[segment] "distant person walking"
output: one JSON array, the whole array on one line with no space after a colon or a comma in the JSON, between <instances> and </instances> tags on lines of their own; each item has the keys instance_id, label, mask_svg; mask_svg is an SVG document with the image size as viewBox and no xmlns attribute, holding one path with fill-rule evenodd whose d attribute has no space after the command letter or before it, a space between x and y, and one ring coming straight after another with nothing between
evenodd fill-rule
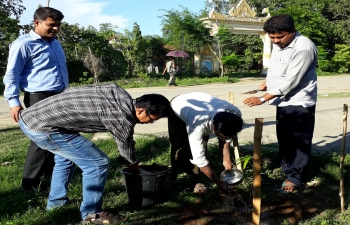
<instances>
[{"instance_id":1,"label":"distant person walking","mask_svg":"<svg viewBox=\"0 0 350 225\"><path fill-rule=\"evenodd\" d=\"M315 121L315 109L317 97L317 84L316 67L318 55L316 46L312 41L298 33L294 26L294 21L292 17L285 14L270 17L265 23L263 28L268 34L273 44L273 48L266 80L260 86L260 90L267 90L267 93L260 97L251 97L244 100L243 102L250 107L263 104L267 100L270 104L276 106L276 129L279 147L280 162L282 167L283 172L287 175L287 179L282 184L281 190L288 192L295 192L306 180L306 175L310 157Z\"/></svg>"},{"instance_id":2,"label":"distant person walking","mask_svg":"<svg viewBox=\"0 0 350 225\"><path fill-rule=\"evenodd\" d=\"M177 86L176 82L175 81L176 79L177 67L175 63L175 59L173 57L171 60L166 63L166 66L162 74L163 75L166 73L164 72L168 72L170 76L168 83L168 87L170 87L172 85Z\"/></svg>"},{"instance_id":3,"label":"distant person walking","mask_svg":"<svg viewBox=\"0 0 350 225\"><path fill-rule=\"evenodd\" d=\"M4 97L8 101L12 118L15 122L19 122L19 113L23 108L19 99L20 95L20 91L24 91L24 104L27 108L40 101L48 97L58 94L68 87L68 74L66 64L66 58L61 45L56 38L57 33L59 32L62 20L65 16L59 11L49 7L39 7L34 14L34 30L20 37L10 45L7 69L3 81L5 85ZM28 190L38 187L42 178L50 178L54 164L54 155L47 151L42 150L32 141L27 153L24 169L21 189Z\"/></svg>"}]
</instances>

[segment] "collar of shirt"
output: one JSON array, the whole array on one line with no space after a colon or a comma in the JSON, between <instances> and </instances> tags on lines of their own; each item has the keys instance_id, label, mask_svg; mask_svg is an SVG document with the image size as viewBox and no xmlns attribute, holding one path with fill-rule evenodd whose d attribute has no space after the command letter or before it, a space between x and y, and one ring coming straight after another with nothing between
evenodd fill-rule
<instances>
[{"instance_id":1,"label":"collar of shirt","mask_svg":"<svg viewBox=\"0 0 350 225\"><path fill-rule=\"evenodd\" d=\"M295 46L297 38L301 36L302 35L298 32L297 31L293 40L287 47L283 48L281 48L276 45L275 45L279 51L282 51L288 48L293 48Z\"/></svg>"},{"instance_id":2,"label":"collar of shirt","mask_svg":"<svg viewBox=\"0 0 350 225\"><path fill-rule=\"evenodd\" d=\"M41 40L45 41L42 37L33 30L32 29L29 33L29 34L32 38L37 40ZM49 42L51 42L56 38L51 38Z\"/></svg>"}]
</instances>

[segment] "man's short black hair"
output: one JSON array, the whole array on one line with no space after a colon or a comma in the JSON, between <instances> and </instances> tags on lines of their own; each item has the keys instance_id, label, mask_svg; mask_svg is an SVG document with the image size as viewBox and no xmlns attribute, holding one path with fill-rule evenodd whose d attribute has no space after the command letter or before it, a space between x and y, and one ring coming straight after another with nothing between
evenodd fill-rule
<instances>
[{"instance_id":1,"label":"man's short black hair","mask_svg":"<svg viewBox=\"0 0 350 225\"><path fill-rule=\"evenodd\" d=\"M162 117L166 117L170 114L171 110L171 106L169 100L165 97L163 95L157 94L147 94L135 99L136 100L136 107L146 109L150 114L155 115Z\"/></svg>"},{"instance_id":2,"label":"man's short black hair","mask_svg":"<svg viewBox=\"0 0 350 225\"><path fill-rule=\"evenodd\" d=\"M282 14L271 17L267 20L264 25L263 30L267 32L268 33L274 33L272 34L279 33L284 31L288 32L292 32L295 28L294 25L294 21L292 17L290 15L286 14Z\"/></svg>"},{"instance_id":3,"label":"man's short black hair","mask_svg":"<svg viewBox=\"0 0 350 225\"><path fill-rule=\"evenodd\" d=\"M45 20L50 17L51 18L54 20L58 20L61 21L64 17L64 16L61 11L55 9L50 7L40 7L35 11L34 16L34 20L38 20L41 21Z\"/></svg>"},{"instance_id":4,"label":"man's short black hair","mask_svg":"<svg viewBox=\"0 0 350 225\"><path fill-rule=\"evenodd\" d=\"M232 137L237 135L237 133L241 131L243 126L243 119L239 116L235 114L228 112L220 112L215 115L213 120L215 129L221 134L225 135L227 137Z\"/></svg>"}]
</instances>

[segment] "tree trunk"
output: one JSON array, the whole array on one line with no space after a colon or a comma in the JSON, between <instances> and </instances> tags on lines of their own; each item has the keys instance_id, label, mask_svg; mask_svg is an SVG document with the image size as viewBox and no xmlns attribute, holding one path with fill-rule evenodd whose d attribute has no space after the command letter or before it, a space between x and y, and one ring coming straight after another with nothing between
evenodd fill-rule
<instances>
[{"instance_id":1,"label":"tree trunk","mask_svg":"<svg viewBox=\"0 0 350 225\"><path fill-rule=\"evenodd\" d=\"M221 61L221 56L222 58L221 53L219 41L218 42L219 55L218 57L216 53L211 47L209 43L208 45L209 47L212 52L216 57L219 62L219 66L221 71L221 77L225 76L224 75L224 72L223 65Z\"/></svg>"},{"instance_id":2,"label":"tree trunk","mask_svg":"<svg viewBox=\"0 0 350 225\"><path fill-rule=\"evenodd\" d=\"M132 75L132 64L131 60L128 60L129 76L130 78Z\"/></svg>"},{"instance_id":3,"label":"tree trunk","mask_svg":"<svg viewBox=\"0 0 350 225\"><path fill-rule=\"evenodd\" d=\"M91 51L90 47L88 47L90 55L91 65L92 63L92 68L94 75L94 82L95 84L98 83L98 75L96 67L96 63L94 59L94 57Z\"/></svg>"},{"instance_id":4,"label":"tree trunk","mask_svg":"<svg viewBox=\"0 0 350 225\"><path fill-rule=\"evenodd\" d=\"M219 40L217 41L218 43L219 57L220 58L219 63L221 70L221 77L225 76L224 75L224 70L222 60L221 61L222 57L221 48Z\"/></svg>"}]
</instances>

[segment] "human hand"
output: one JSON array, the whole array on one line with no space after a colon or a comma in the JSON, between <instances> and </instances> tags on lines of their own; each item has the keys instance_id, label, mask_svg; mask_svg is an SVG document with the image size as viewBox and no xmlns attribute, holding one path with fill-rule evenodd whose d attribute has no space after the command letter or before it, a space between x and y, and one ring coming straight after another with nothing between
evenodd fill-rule
<instances>
[{"instance_id":1,"label":"human hand","mask_svg":"<svg viewBox=\"0 0 350 225\"><path fill-rule=\"evenodd\" d=\"M15 106L10 108L10 113L13 120L17 123L18 123L19 119L19 112L23 110L23 107L21 106Z\"/></svg>"},{"instance_id":2,"label":"human hand","mask_svg":"<svg viewBox=\"0 0 350 225\"><path fill-rule=\"evenodd\" d=\"M260 101L260 97L251 97L247 98L242 102L246 105L250 107L263 104L263 103L264 102Z\"/></svg>"},{"instance_id":3,"label":"human hand","mask_svg":"<svg viewBox=\"0 0 350 225\"><path fill-rule=\"evenodd\" d=\"M230 161L232 160L226 161L224 159L223 163L223 167L224 165L225 170L232 170L233 168L233 163Z\"/></svg>"},{"instance_id":4,"label":"human hand","mask_svg":"<svg viewBox=\"0 0 350 225\"><path fill-rule=\"evenodd\" d=\"M132 172L139 172L139 168L138 163L133 164L127 165L128 169Z\"/></svg>"},{"instance_id":5,"label":"human hand","mask_svg":"<svg viewBox=\"0 0 350 225\"><path fill-rule=\"evenodd\" d=\"M218 185L222 192L225 193L228 191L228 184L227 186L226 182L220 180L220 181Z\"/></svg>"},{"instance_id":6,"label":"human hand","mask_svg":"<svg viewBox=\"0 0 350 225\"><path fill-rule=\"evenodd\" d=\"M262 91L266 91L267 90L266 81L266 79L259 87L260 90Z\"/></svg>"}]
</instances>

